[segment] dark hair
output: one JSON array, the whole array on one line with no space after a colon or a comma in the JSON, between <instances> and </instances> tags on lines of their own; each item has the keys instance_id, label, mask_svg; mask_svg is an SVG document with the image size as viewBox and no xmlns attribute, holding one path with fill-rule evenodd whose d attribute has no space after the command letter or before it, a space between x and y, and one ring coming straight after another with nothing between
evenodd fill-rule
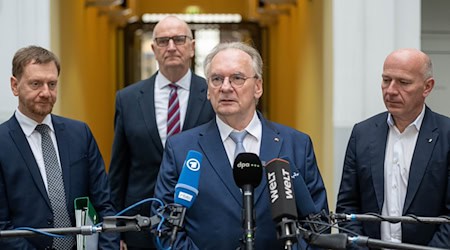
<instances>
[{"instance_id":1,"label":"dark hair","mask_svg":"<svg viewBox=\"0 0 450 250\"><path fill-rule=\"evenodd\" d=\"M20 79L23 73L25 66L31 63L36 64L45 64L50 62L54 62L57 68L58 74L59 76L60 72L60 63L58 58L50 51L44 48L37 46L30 46L19 49L16 53L13 58L12 65L12 75L17 78Z\"/></svg>"}]
</instances>

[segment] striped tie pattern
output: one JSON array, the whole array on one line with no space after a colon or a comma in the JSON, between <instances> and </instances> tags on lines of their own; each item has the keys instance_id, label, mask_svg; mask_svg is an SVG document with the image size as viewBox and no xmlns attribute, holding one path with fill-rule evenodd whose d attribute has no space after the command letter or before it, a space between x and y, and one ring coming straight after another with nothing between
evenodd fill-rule
<instances>
[{"instance_id":1,"label":"striped tie pattern","mask_svg":"<svg viewBox=\"0 0 450 250\"><path fill-rule=\"evenodd\" d=\"M177 85L173 84L169 84L170 89L168 109L167 126L167 137L168 137L181 131L180 120L180 113L179 100L177 92Z\"/></svg>"},{"instance_id":2,"label":"striped tie pattern","mask_svg":"<svg viewBox=\"0 0 450 250\"><path fill-rule=\"evenodd\" d=\"M64 184L62 176L62 171L58 161L55 149L49 133L49 128L46 124L41 124L36 126L35 130L41 134L41 143L44 162L48 186L48 194L53 213L54 225L55 228L68 227L72 226L68 212ZM53 248L60 250L64 250L71 249L75 242L74 236L65 236L67 237L53 239Z\"/></svg>"}]
</instances>

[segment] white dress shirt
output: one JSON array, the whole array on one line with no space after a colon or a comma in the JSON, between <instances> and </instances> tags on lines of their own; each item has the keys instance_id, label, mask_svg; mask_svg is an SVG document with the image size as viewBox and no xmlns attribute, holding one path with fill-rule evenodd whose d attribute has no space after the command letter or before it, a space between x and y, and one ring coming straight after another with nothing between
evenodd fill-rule
<instances>
[{"instance_id":1,"label":"white dress shirt","mask_svg":"<svg viewBox=\"0 0 450 250\"><path fill-rule=\"evenodd\" d=\"M389 132L386 147L384 169L384 199L382 211L382 216L402 216L407 189L410 167L416 143L424 115L425 105L421 112L414 122L412 122L401 134L395 125L391 114L388 115L387 122L389 126ZM401 223L395 223L381 222L381 240L394 242L398 243L402 242L402 238Z\"/></svg>"},{"instance_id":2,"label":"white dress shirt","mask_svg":"<svg viewBox=\"0 0 450 250\"><path fill-rule=\"evenodd\" d=\"M154 97L155 103L155 112L158 129L162 144L164 148L167 137L167 124L168 108L170 89L169 84L173 83L171 82L163 75L158 71L155 81ZM189 69L185 76L182 77L179 81L175 83L178 87L177 92L179 101L180 113L180 131L183 127L186 114L189 96L191 81L192 74Z\"/></svg>"},{"instance_id":3,"label":"white dress shirt","mask_svg":"<svg viewBox=\"0 0 450 250\"><path fill-rule=\"evenodd\" d=\"M249 133L245 137L243 143L246 152L254 153L259 156L261 143L262 133L262 126L261 122L258 117L256 111L252 119L245 129ZM239 132L223 122L216 114L216 120L221 138L229 160L232 168L234 161L234 154L236 146L234 142L229 136L231 132L235 131Z\"/></svg>"},{"instance_id":4,"label":"white dress shirt","mask_svg":"<svg viewBox=\"0 0 450 250\"><path fill-rule=\"evenodd\" d=\"M37 164L44 184L48 193L48 187L45 167L44 162L41 142L42 138L40 133L35 130L36 126L40 124L26 116L17 109L16 108L15 116L18 121L21 128L25 135L29 145L35 158ZM49 134L52 140L58 158L59 166L61 166L61 163L55 133L51 119L51 115L47 115L41 124L45 124L50 127Z\"/></svg>"}]
</instances>

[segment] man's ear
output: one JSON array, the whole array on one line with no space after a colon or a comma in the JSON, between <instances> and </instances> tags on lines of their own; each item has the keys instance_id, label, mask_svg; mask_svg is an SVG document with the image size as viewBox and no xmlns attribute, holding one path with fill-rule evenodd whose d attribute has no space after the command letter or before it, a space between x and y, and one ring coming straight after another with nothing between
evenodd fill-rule
<instances>
[{"instance_id":1,"label":"man's ear","mask_svg":"<svg viewBox=\"0 0 450 250\"><path fill-rule=\"evenodd\" d=\"M431 92L434 86L435 81L434 78L431 77L429 78L425 81L425 83L423 95L425 97L427 97Z\"/></svg>"},{"instance_id":2,"label":"man's ear","mask_svg":"<svg viewBox=\"0 0 450 250\"><path fill-rule=\"evenodd\" d=\"M18 86L19 82L16 77L12 76L10 78L10 82L12 93L13 91L14 96L18 96L19 92L18 94Z\"/></svg>"},{"instance_id":3,"label":"man's ear","mask_svg":"<svg viewBox=\"0 0 450 250\"><path fill-rule=\"evenodd\" d=\"M258 78L257 80L256 78L255 87L255 93L254 95L255 99L259 99L262 96L263 92L263 80Z\"/></svg>"}]
</instances>

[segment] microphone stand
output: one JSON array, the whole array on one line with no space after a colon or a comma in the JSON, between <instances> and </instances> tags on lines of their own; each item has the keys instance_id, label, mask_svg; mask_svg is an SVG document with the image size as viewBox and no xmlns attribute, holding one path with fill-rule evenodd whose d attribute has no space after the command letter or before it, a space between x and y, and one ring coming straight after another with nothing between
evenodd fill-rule
<instances>
[{"instance_id":1,"label":"microphone stand","mask_svg":"<svg viewBox=\"0 0 450 250\"><path fill-rule=\"evenodd\" d=\"M450 224L450 216L432 217L420 217L412 215L402 216L384 216L372 214L336 214L330 213L331 219L335 221L369 221L380 222L385 221L383 222L397 223L401 222L402 223L416 223L437 224Z\"/></svg>"},{"instance_id":2,"label":"microphone stand","mask_svg":"<svg viewBox=\"0 0 450 250\"><path fill-rule=\"evenodd\" d=\"M242 240L243 249L248 250L253 250L254 248L255 221L255 213L253 205L253 194L254 188L250 185L244 185L242 188L244 209L242 210L243 216L242 215L243 221L244 234Z\"/></svg>"},{"instance_id":3,"label":"microphone stand","mask_svg":"<svg viewBox=\"0 0 450 250\"><path fill-rule=\"evenodd\" d=\"M390 242L376 239L372 239L366 236L348 236L344 233L332 234L322 234L311 231L301 227L299 224L295 224L298 226L298 236L301 236L308 244L322 248L335 249L346 249L348 245L355 245L372 248L404 249L409 250L443 250L443 248L439 248L405 243ZM368 214L361 215L351 214L336 214L330 213L329 217L333 222L342 221L387 221L393 223L403 222L408 223L430 223L434 224L441 223L450 223L450 217L439 217L435 218L429 217L405 216L384 216Z\"/></svg>"},{"instance_id":4,"label":"microphone stand","mask_svg":"<svg viewBox=\"0 0 450 250\"><path fill-rule=\"evenodd\" d=\"M105 232L119 232L136 231L140 231L145 228L150 227L159 223L160 219L157 215L150 217L146 217L138 215L134 216L110 216L104 217L103 221L102 226L89 225L78 227L52 228L45 228L33 229L33 231L25 229L20 229L6 230L0 231L0 238L24 237L28 237L42 235L42 234L38 232L48 233L62 235L71 235L75 234L88 235L92 235L96 233Z\"/></svg>"},{"instance_id":5,"label":"microphone stand","mask_svg":"<svg viewBox=\"0 0 450 250\"><path fill-rule=\"evenodd\" d=\"M296 228L296 221L286 218L282 218L282 220L276 225L277 237L280 240L284 243L284 246L286 250L291 250L294 243L297 242L297 237L298 231Z\"/></svg>"},{"instance_id":6,"label":"microphone stand","mask_svg":"<svg viewBox=\"0 0 450 250\"><path fill-rule=\"evenodd\" d=\"M179 229L183 227L186 210L186 207L183 206L178 204L173 204L170 208L169 218L168 219L173 227L170 242L170 248L172 248L172 247L175 242L177 233Z\"/></svg>"},{"instance_id":7,"label":"microphone stand","mask_svg":"<svg viewBox=\"0 0 450 250\"><path fill-rule=\"evenodd\" d=\"M418 245L406 243L398 243L382 241L383 240L372 239L368 237L364 236L356 236L354 237L348 237L348 243L354 244L360 246L365 246L371 248L380 248L378 249L384 248L395 249L416 250L444 250L444 248L438 248Z\"/></svg>"},{"instance_id":8,"label":"microphone stand","mask_svg":"<svg viewBox=\"0 0 450 250\"><path fill-rule=\"evenodd\" d=\"M51 228L37 228L39 229L30 228L6 230L0 230L0 239L4 238L21 237L29 237L41 235L48 233L60 235L72 235L76 234L85 235L92 235L96 233L109 232L117 232L140 231L146 228L152 228L161 222L161 215L155 215L151 217L147 217L139 215L134 216L105 216L102 223L97 225L87 225L79 227ZM183 226L184 214L183 209L179 206L167 206L165 212L169 211L169 216L165 215L170 226L174 226L175 228ZM162 233L151 231L155 234L160 234Z\"/></svg>"},{"instance_id":9,"label":"microphone stand","mask_svg":"<svg viewBox=\"0 0 450 250\"><path fill-rule=\"evenodd\" d=\"M329 249L338 249L345 250L348 245L356 245L371 248L375 248L380 249L385 248L394 249L417 250L446 250L443 248L438 248L426 246L412 244L406 243L401 243L389 242L381 240L373 239L365 236L361 236L349 237L346 233L330 234L320 234L309 231L303 228L299 228L300 235L308 244L322 248Z\"/></svg>"}]
</instances>

